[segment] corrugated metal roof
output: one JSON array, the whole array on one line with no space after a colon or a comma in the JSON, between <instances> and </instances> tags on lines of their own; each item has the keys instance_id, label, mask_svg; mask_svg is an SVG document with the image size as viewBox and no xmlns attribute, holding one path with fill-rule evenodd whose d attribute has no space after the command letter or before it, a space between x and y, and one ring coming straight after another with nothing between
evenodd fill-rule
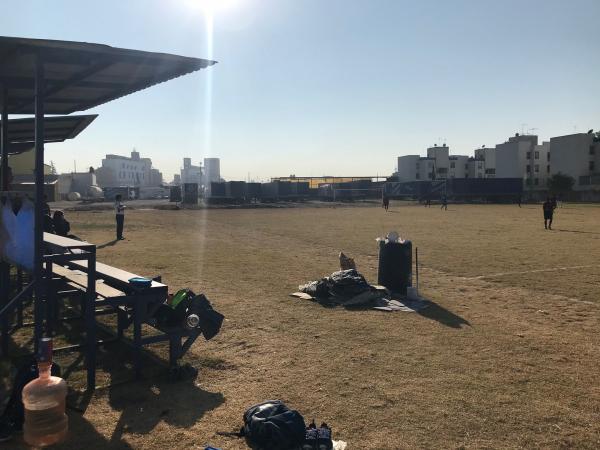
<instances>
[{"instance_id":1,"label":"corrugated metal roof","mask_svg":"<svg viewBox=\"0 0 600 450\"><path fill-rule=\"evenodd\" d=\"M75 116L66 116L44 117L44 134L45 142L49 143L54 142L61 142L67 139L71 139L75 137L97 118L98 115L79 115ZM11 154L21 153L30 149L34 146L35 134L35 122L33 118L25 118L23 119L13 119L8 121L8 153ZM0 120L0 127L2 123Z\"/></svg>"},{"instance_id":2,"label":"corrugated metal roof","mask_svg":"<svg viewBox=\"0 0 600 450\"><path fill-rule=\"evenodd\" d=\"M8 90L8 98L7 105L9 114L34 114L34 89L35 65L38 58L44 62L46 86L45 114L67 114L88 109L165 81L214 65L216 61L167 54L117 48L106 45L78 42L8 37L0 37L0 81Z\"/></svg>"}]
</instances>

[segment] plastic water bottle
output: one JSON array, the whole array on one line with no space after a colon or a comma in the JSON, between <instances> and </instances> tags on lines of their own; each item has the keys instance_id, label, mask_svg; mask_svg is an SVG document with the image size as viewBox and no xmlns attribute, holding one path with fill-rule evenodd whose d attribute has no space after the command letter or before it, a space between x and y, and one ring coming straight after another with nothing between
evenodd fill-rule
<instances>
[{"instance_id":1,"label":"plastic water bottle","mask_svg":"<svg viewBox=\"0 0 600 450\"><path fill-rule=\"evenodd\" d=\"M38 366L39 376L24 387L22 394L22 398L25 410L24 433L24 438L27 444L37 447L46 446L61 442L66 438L68 427L68 419L65 413L65 404L67 392L67 384L62 378L51 375L52 359L52 340L48 338L43 338L40 343L38 358Z\"/></svg>"},{"instance_id":2,"label":"plastic water bottle","mask_svg":"<svg viewBox=\"0 0 600 450\"><path fill-rule=\"evenodd\" d=\"M200 320L198 315L196 314L190 314L190 315L186 317L185 324L186 328L190 329L191 330L197 327L198 327Z\"/></svg>"}]
</instances>

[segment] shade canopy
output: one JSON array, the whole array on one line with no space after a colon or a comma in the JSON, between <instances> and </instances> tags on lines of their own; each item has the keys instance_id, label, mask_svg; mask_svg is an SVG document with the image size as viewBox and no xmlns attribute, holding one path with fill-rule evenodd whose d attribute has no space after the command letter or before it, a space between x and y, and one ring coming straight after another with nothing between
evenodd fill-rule
<instances>
[{"instance_id":1,"label":"shade canopy","mask_svg":"<svg viewBox=\"0 0 600 450\"><path fill-rule=\"evenodd\" d=\"M74 116L56 116L44 118L44 140L46 143L59 142L69 139L73 139L93 121L99 116L97 115L76 115ZM32 118L25 118L21 119L13 119L8 121L8 154L14 154L21 153L33 148L35 139L35 120ZM3 125L0 120L0 127Z\"/></svg>"},{"instance_id":2,"label":"shade canopy","mask_svg":"<svg viewBox=\"0 0 600 450\"><path fill-rule=\"evenodd\" d=\"M33 114L36 65L36 61L43 62L45 86L44 114L69 114L76 111L82 111L154 85L214 65L216 61L167 54L124 49L99 44L65 41L8 37L0 37L0 82L7 90L7 114Z\"/></svg>"}]
</instances>

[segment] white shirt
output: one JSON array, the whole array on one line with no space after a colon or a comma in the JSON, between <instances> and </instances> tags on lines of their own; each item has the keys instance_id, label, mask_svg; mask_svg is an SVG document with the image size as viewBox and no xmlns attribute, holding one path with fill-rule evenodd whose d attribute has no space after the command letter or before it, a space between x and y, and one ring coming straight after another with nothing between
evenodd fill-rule
<instances>
[{"instance_id":1,"label":"white shirt","mask_svg":"<svg viewBox=\"0 0 600 450\"><path fill-rule=\"evenodd\" d=\"M118 215L124 215L124 211L125 207L122 202L118 201L116 201L115 204L115 213Z\"/></svg>"}]
</instances>

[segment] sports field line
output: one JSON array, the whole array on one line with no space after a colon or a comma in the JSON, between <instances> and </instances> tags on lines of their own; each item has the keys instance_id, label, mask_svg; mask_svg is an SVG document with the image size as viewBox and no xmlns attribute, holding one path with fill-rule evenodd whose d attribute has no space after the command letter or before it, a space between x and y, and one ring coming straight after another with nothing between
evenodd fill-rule
<instances>
[{"instance_id":1,"label":"sports field line","mask_svg":"<svg viewBox=\"0 0 600 450\"><path fill-rule=\"evenodd\" d=\"M541 269L537 269L521 271L506 272L489 274L472 277L466 277L464 278L477 280L482 279L504 276L509 275L515 275L531 273L538 273L558 271L579 269L586 268L591 268L600 267L597 263L592 265L569 266Z\"/></svg>"}]
</instances>

